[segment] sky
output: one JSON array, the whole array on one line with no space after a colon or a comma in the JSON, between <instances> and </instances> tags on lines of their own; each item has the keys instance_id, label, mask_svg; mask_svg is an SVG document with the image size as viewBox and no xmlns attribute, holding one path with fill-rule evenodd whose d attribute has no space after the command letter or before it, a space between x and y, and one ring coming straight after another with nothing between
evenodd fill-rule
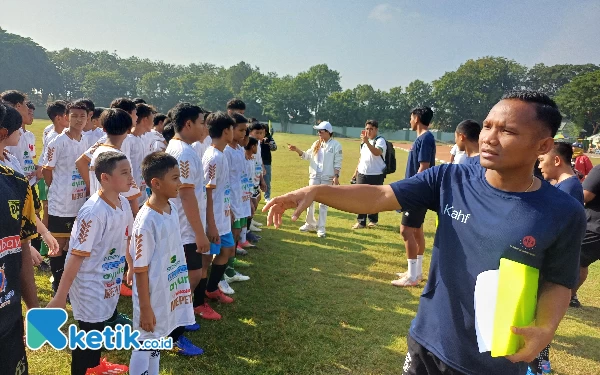
<instances>
[{"instance_id":1,"label":"sky","mask_svg":"<svg viewBox=\"0 0 600 375\"><path fill-rule=\"evenodd\" d=\"M467 60L485 56L503 56L529 66L539 63L550 65L567 63L576 64L591 63L600 64L600 0L387 0L213 0L30 0L24 3L14 1L3 3L0 15L0 26L9 32L29 37L47 49L77 48L96 51L107 50L123 57L135 56L179 64L206 62L228 67L243 60L265 72L294 75L322 62L340 72L342 88L352 88L359 84L369 84L378 89L405 86L416 78L430 83Z\"/></svg>"}]
</instances>

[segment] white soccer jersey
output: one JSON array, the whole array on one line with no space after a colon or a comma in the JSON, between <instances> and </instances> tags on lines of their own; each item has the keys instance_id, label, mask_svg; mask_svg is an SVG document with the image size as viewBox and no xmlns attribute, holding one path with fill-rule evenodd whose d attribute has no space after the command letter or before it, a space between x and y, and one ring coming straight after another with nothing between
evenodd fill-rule
<instances>
[{"instance_id":1,"label":"white soccer jersey","mask_svg":"<svg viewBox=\"0 0 600 375\"><path fill-rule=\"evenodd\" d=\"M142 136L136 136L130 133L127 137L131 146L130 151L130 156L128 156L132 166L132 174L141 194L139 200L140 205L147 199L147 195L146 184L142 177L141 170L141 166L143 159L146 155L145 150L145 143Z\"/></svg>"},{"instance_id":2,"label":"white soccer jersey","mask_svg":"<svg viewBox=\"0 0 600 375\"><path fill-rule=\"evenodd\" d=\"M24 176L28 178L30 185L34 185L37 181L37 178L35 177L36 167L34 160L36 156L35 140L35 136L32 132L25 130L25 131L21 128L19 131L21 135L18 144L15 146L6 147L6 150L17 158L23 172Z\"/></svg>"},{"instance_id":3,"label":"white soccer jersey","mask_svg":"<svg viewBox=\"0 0 600 375\"><path fill-rule=\"evenodd\" d=\"M43 166L46 162L45 158L46 156L47 145L59 135L59 133L57 133L55 129L54 124L50 124L44 129L42 141L42 152L38 161L38 165ZM65 131L63 129L63 131L61 133Z\"/></svg>"},{"instance_id":4,"label":"white soccer jersey","mask_svg":"<svg viewBox=\"0 0 600 375\"><path fill-rule=\"evenodd\" d=\"M229 170L228 161L224 154L213 146L211 146L206 151L202 160L204 172L204 178L206 187L212 189L212 195L214 218L220 237L231 232L231 216L230 197Z\"/></svg>"},{"instance_id":5,"label":"white soccer jersey","mask_svg":"<svg viewBox=\"0 0 600 375\"><path fill-rule=\"evenodd\" d=\"M200 216L203 226L206 230L206 188L204 182L204 174L201 160L191 146L178 138L173 138L169 143L166 152L176 158L179 164L180 172L181 188L193 188L198 202ZM180 196L171 200L177 210L179 217L181 236L182 241L184 245L196 243L195 233L188 221L182 206Z\"/></svg>"},{"instance_id":6,"label":"white soccer jersey","mask_svg":"<svg viewBox=\"0 0 600 375\"><path fill-rule=\"evenodd\" d=\"M120 207L116 206L110 202L100 192L91 196L79 212L71 233L67 260L74 255L85 257L69 291L74 319L90 323L102 322L108 320L113 314L119 298L121 285L126 261L127 241L133 226L133 215L128 202L124 197L119 196Z\"/></svg>"},{"instance_id":7,"label":"white soccer jersey","mask_svg":"<svg viewBox=\"0 0 600 375\"><path fill-rule=\"evenodd\" d=\"M108 138L105 133L95 144L88 144L89 148L85 151L84 155L86 156L88 160L91 160L93 154L98 147L103 144L106 144ZM131 142L127 136L123 141L120 149L127 157L131 162Z\"/></svg>"},{"instance_id":8,"label":"white soccer jersey","mask_svg":"<svg viewBox=\"0 0 600 375\"><path fill-rule=\"evenodd\" d=\"M153 129L142 136L143 137L146 149L145 150L145 156L151 153L159 151L164 151L167 147L167 143L162 134L157 131Z\"/></svg>"},{"instance_id":9,"label":"white soccer jersey","mask_svg":"<svg viewBox=\"0 0 600 375\"><path fill-rule=\"evenodd\" d=\"M234 218L236 221L247 216L243 216L243 203L242 176L246 166L244 149L238 145L235 149L227 145L224 151L224 153L227 159L229 168L229 181L231 192L230 201L231 211Z\"/></svg>"},{"instance_id":10,"label":"white soccer jersey","mask_svg":"<svg viewBox=\"0 0 600 375\"><path fill-rule=\"evenodd\" d=\"M123 152L111 145L101 144L103 145L98 146L94 152L90 161L90 170L89 174L90 184L90 194L93 194L100 190L101 186L100 183L95 174L94 166L95 162L99 155L106 152L116 152L121 154L125 154ZM121 193L126 199L131 200L140 197L141 193L134 179L134 184L127 193Z\"/></svg>"},{"instance_id":11,"label":"white soccer jersey","mask_svg":"<svg viewBox=\"0 0 600 375\"><path fill-rule=\"evenodd\" d=\"M260 149L258 153L254 155L255 168L253 178L253 182L255 187L259 187L260 185L260 181L263 171L262 159L260 160L259 161L258 155L260 155Z\"/></svg>"},{"instance_id":12,"label":"white soccer jersey","mask_svg":"<svg viewBox=\"0 0 600 375\"><path fill-rule=\"evenodd\" d=\"M104 131L100 128L95 128L95 129L83 132L83 136L86 137L86 141L88 145L93 145L98 141L105 135Z\"/></svg>"},{"instance_id":13,"label":"white soccer jersey","mask_svg":"<svg viewBox=\"0 0 600 375\"><path fill-rule=\"evenodd\" d=\"M5 150L2 155L3 159L0 159L0 164L12 169L16 172L20 173L20 174L24 175L24 172L17 158L16 157Z\"/></svg>"},{"instance_id":14,"label":"white soccer jersey","mask_svg":"<svg viewBox=\"0 0 600 375\"><path fill-rule=\"evenodd\" d=\"M245 152L244 153L244 164L243 172L241 177L243 196L242 200L243 202L242 209L243 209L241 218L246 218L251 216L251 199L254 192L254 188L253 177L255 169L255 164L254 159L246 159Z\"/></svg>"},{"instance_id":15,"label":"white soccer jersey","mask_svg":"<svg viewBox=\"0 0 600 375\"><path fill-rule=\"evenodd\" d=\"M129 249L133 262L135 273L148 272L150 301L151 306L156 319L156 324L153 332L144 331L140 326L140 316L139 297L136 277L134 277L133 294L133 329L140 331L140 340L164 337L168 336L175 328L195 323L188 273L183 245L180 234L178 210L171 203L171 210L170 214L152 206L147 201L137 214L133 227L131 244Z\"/></svg>"},{"instance_id":16,"label":"white soccer jersey","mask_svg":"<svg viewBox=\"0 0 600 375\"><path fill-rule=\"evenodd\" d=\"M65 131L50 142L47 147L44 168L49 169L53 171L52 183L49 187L48 196L48 211L50 215L61 217L76 217L80 209L83 205L86 199L86 188L85 183L75 165L76 161L83 152L87 149L87 145L83 139L79 141L72 139Z\"/></svg>"}]
</instances>

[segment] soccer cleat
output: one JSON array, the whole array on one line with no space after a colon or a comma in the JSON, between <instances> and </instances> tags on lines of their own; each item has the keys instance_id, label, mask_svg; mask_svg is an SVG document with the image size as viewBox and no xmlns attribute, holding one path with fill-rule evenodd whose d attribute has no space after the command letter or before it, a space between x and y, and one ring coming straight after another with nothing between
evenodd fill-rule
<instances>
[{"instance_id":1,"label":"soccer cleat","mask_svg":"<svg viewBox=\"0 0 600 375\"><path fill-rule=\"evenodd\" d=\"M543 360L541 365L543 374L550 374L552 371L551 366L549 361Z\"/></svg>"},{"instance_id":2,"label":"soccer cleat","mask_svg":"<svg viewBox=\"0 0 600 375\"><path fill-rule=\"evenodd\" d=\"M173 343L173 352L179 355L188 356L196 356L201 355L205 352L200 348L194 345L189 339L182 335L177 341L178 342Z\"/></svg>"},{"instance_id":3,"label":"soccer cleat","mask_svg":"<svg viewBox=\"0 0 600 375\"><path fill-rule=\"evenodd\" d=\"M407 272L397 273L396 274L399 278L408 277L408 270ZM422 274L421 274L416 277L417 282L421 282L423 278Z\"/></svg>"},{"instance_id":4,"label":"soccer cleat","mask_svg":"<svg viewBox=\"0 0 600 375\"><path fill-rule=\"evenodd\" d=\"M198 331L200 328L200 324L196 323L193 324L189 325L188 325L184 327L185 331L190 332Z\"/></svg>"},{"instance_id":5,"label":"soccer cleat","mask_svg":"<svg viewBox=\"0 0 600 375\"><path fill-rule=\"evenodd\" d=\"M248 232L246 236L248 242L255 243L259 242L262 237L258 236L251 232Z\"/></svg>"},{"instance_id":6,"label":"soccer cleat","mask_svg":"<svg viewBox=\"0 0 600 375\"><path fill-rule=\"evenodd\" d=\"M219 290L226 294L230 294L229 295L236 293L235 292L228 283L227 280L221 280L218 285Z\"/></svg>"},{"instance_id":7,"label":"soccer cleat","mask_svg":"<svg viewBox=\"0 0 600 375\"><path fill-rule=\"evenodd\" d=\"M365 227L366 226L359 224L361 223L355 223L352 227L351 229L364 229Z\"/></svg>"},{"instance_id":8,"label":"soccer cleat","mask_svg":"<svg viewBox=\"0 0 600 375\"><path fill-rule=\"evenodd\" d=\"M120 294L123 296L128 297L132 297L133 294L131 289L125 285L124 281L122 284L121 282Z\"/></svg>"},{"instance_id":9,"label":"soccer cleat","mask_svg":"<svg viewBox=\"0 0 600 375\"><path fill-rule=\"evenodd\" d=\"M113 329L119 324L124 325L128 325L132 326L132 322L130 318L125 314L121 313L118 313L116 318L113 320L104 322L106 326L109 326L113 328Z\"/></svg>"},{"instance_id":10,"label":"soccer cleat","mask_svg":"<svg viewBox=\"0 0 600 375\"><path fill-rule=\"evenodd\" d=\"M307 223L306 223L300 227L299 230L299 231L304 232L316 232L316 227Z\"/></svg>"},{"instance_id":11,"label":"soccer cleat","mask_svg":"<svg viewBox=\"0 0 600 375\"><path fill-rule=\"evenodd\" d=\"M391 282L392 285L400 287L409 287L416 286L420 283L415 279L412 279L407 276L409 275L405 275L405 276Z\"/></svg>"},{"instance_id":12,"label":"soccer cleat","mask_svg":"<svg viewBox=\"0 0 600 375\"><path fill-rule=\"evenodd\" d=\"M259 227L263 226L263 224L253 219L252 218L252 222L251 224L257 227Z\"/></svg>"},{"instance_id":13,"label":"soccer cleat","mask_svg":"<svg viewBox=\"0 0 600 375\"><path fill-rule=\"evenodd\" d=\"M261 231L263 230L258 227L254 225L251 225L250 227L250 231L255 232L263 232Z\"/></svg>"},{"instance_id":14,"label":"soccer cleat","mask_svg":"<svg viewBox=\"0 0 600 375\"><path fill-rule=\"evenodd\" d=\"M108 362L105 358L101 358L100 363L98 366L92 368L88 368L85 374L88 375L94 375L123 374L129 371L128 366L124 365L115 364Z\"/></svg>"},{"instance_id":15,"label":"soccer cleat","mask_svg":"<svg viewBox=\"0 0 600 375\"><path fill-rule=\"evenodd\" d=\"M238 247L236 249L236 255L244 256L248 254L248 252L244 249L238 245Z\"/></svg>"},{"instance_id":16,"label":"soccer cleat","mask_svg":"<svg viewBox=\"0 0 600 375\"><path fill-rule=\"evenodd\" d=\"M579 308L581 307L581 304L579 300L578 299L577 295L575 295L571 297L570 303L569 305L570 307Z\"/></svg>"},{"instance_id":17,"label":"soccer cleat","mask_svg":"<svg viewBox=\"0 0 600 375\"><path fill-rule=\"evenodd\" d=\"M241 244L240 242L238 246L242 248L247 248L256 247L256 246L248 241L242 243Z\"/></svg>"},{"instance_id":18,"label":"soccer cleat","mask_svg":"<svg viewBox=\"0 0 600 375\"><path fill-rule=\"evenodd\" d=\"M318 230L317 232L317 236L320 238L325 238L326 236L326 235L325 231L321 230Z\"/></svg>"},{"instance_id":19,"label":"soccer cleat","mask_svg":"<svg viewBox=\"0 0 600 375\"><path fill-rule=\"evenodd\" d=\"M198 306L194 308L194 312L196 315L200 315L203 319L212 320L219 320L221 319L221 315L219 314L211 308L208 304L209 303L205 303L202 305Z\"/></svg>"},{"instance_id":20,"label":"soccer cleat","mask_svg":"<svg viewBox=\"0 0 600 375\"><path fill-rule=\"evenodd\" d=\"M224 294L221 290L217 288L218 289L212 292L206 291L205 293L207 298L218 301L225 304L229 304L234 302L234 299Z\"/></svg>"},{"instance_id":21,"label":"soccer cleat","mask_svg":"<svg viewBox=\"0 0 600 375\"><path fill-rule=\"evenodd\" d=\"M373 222L369 222L367 226L369 227L367 228L373 228L378 226L378 224Z\"/></svg>"},{"instance_id":22,"label":"soccer cleat","mask_svg":"<svg viewBox=\"0 0 600 375\"><path fill-rule=\"evenodd\" d=\"M242 274L236 271L234 275L235 276L229 277L226 274L225 277L225 281L226 279L228 283L235 282L239 282L246 281L250 280L250 277Z\"/></svg>"}]
</instances>

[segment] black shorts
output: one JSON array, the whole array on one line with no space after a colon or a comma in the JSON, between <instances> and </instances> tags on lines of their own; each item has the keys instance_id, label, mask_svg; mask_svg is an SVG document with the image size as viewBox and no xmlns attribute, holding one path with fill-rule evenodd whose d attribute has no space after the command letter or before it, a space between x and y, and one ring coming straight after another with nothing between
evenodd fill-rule
<instances>
[{"instance_id":1,"label":"black shorts","mask_svg":"<svg viewBox=\"0 0 600 375\"><path fill-rule=\"evenodd\" d=\"M402 212L402 219L401 224L404 226L414 228L421 228L424 222L427 211L427 208L422 208L418 209L412 210L407 210Z\"/></svg>"},{"instance_id":2,"label":"black shorts","mask_svg":"<svg viewBox=\"0 0 600 375\"><path fill-rule=\"evenodd\" d=\"M197 244L193 243L184 245L184 249L188 270L197 270L202 268L202 260L203 254L196 252L197 248Z\"/></svg>"},{"instance_id":3,"label":"black shorts","mask_svg":"<svg viewBox=\"0 0 600 375\"><path fill-rule=\"evenodd\" d=\"M408 351L403 368L403 375L420 375L424 374L431 375L458 375L463 373L456 370L447 365L431 352L417 342L409 334L407 337Z\"/></svg>"},{"instance_id":4,"label":"black shorts","mask_svg":"<svg viewBox=\"0 0 600 375\"><path fill-rule=\"evenodd\" d=\"M596 261L600 260L600 234L595 233L587 230L582 243L580 259L580 267L587 267Z\"/></svg>"},{"instance_id":5,"label":"black shorts","mask_svg":"<svg viewBox=\"0 0 600 375\"><path fill-rule=\"evenodd\" d=\"M19 317L16 323L11 325L9 330L4 332L0 336L0 363L2 364L2 368L1 372L7 374L28 374L28 366L23 338L24 332L23 319Z\"/></svg>"},{"instance_id":6,"label":"black shorts","mask_svg":"<svg viewBox=\"0 0 600 375\"><path fill-rule=\"evenodd\" d=\"M72 229L76 219L76 217L61 217L50 215L48 215L48 229L55 238L69 238L71 234Z\"/></svg>"}]
</instances>

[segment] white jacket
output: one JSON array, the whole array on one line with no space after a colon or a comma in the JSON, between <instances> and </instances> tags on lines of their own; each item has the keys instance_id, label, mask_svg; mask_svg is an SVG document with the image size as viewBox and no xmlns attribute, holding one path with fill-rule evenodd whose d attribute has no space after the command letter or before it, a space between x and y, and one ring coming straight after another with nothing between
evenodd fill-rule
<instances>
[{"instance_id":1,"label":"white jacket","mask_svg":"<svg viewBox=\"0 0 600 375\"><path fill-rule=\"evenodd\" d=\"M342 162L342 147L340 143L333 139L331 139L327 142L322 144L321 147L323 150L323 156L322 165L319 165L318 157L318 153L313 153L313 148L320 140L314 142L310 149L309 149L302 154L301 158L310 161L309 170L309 178L314 178L319 174L323 177L328 177L333 178L335 174L335 170L341 170ZM317 172L320 168L322 172Z\"/></svg>"}]
</instances>

